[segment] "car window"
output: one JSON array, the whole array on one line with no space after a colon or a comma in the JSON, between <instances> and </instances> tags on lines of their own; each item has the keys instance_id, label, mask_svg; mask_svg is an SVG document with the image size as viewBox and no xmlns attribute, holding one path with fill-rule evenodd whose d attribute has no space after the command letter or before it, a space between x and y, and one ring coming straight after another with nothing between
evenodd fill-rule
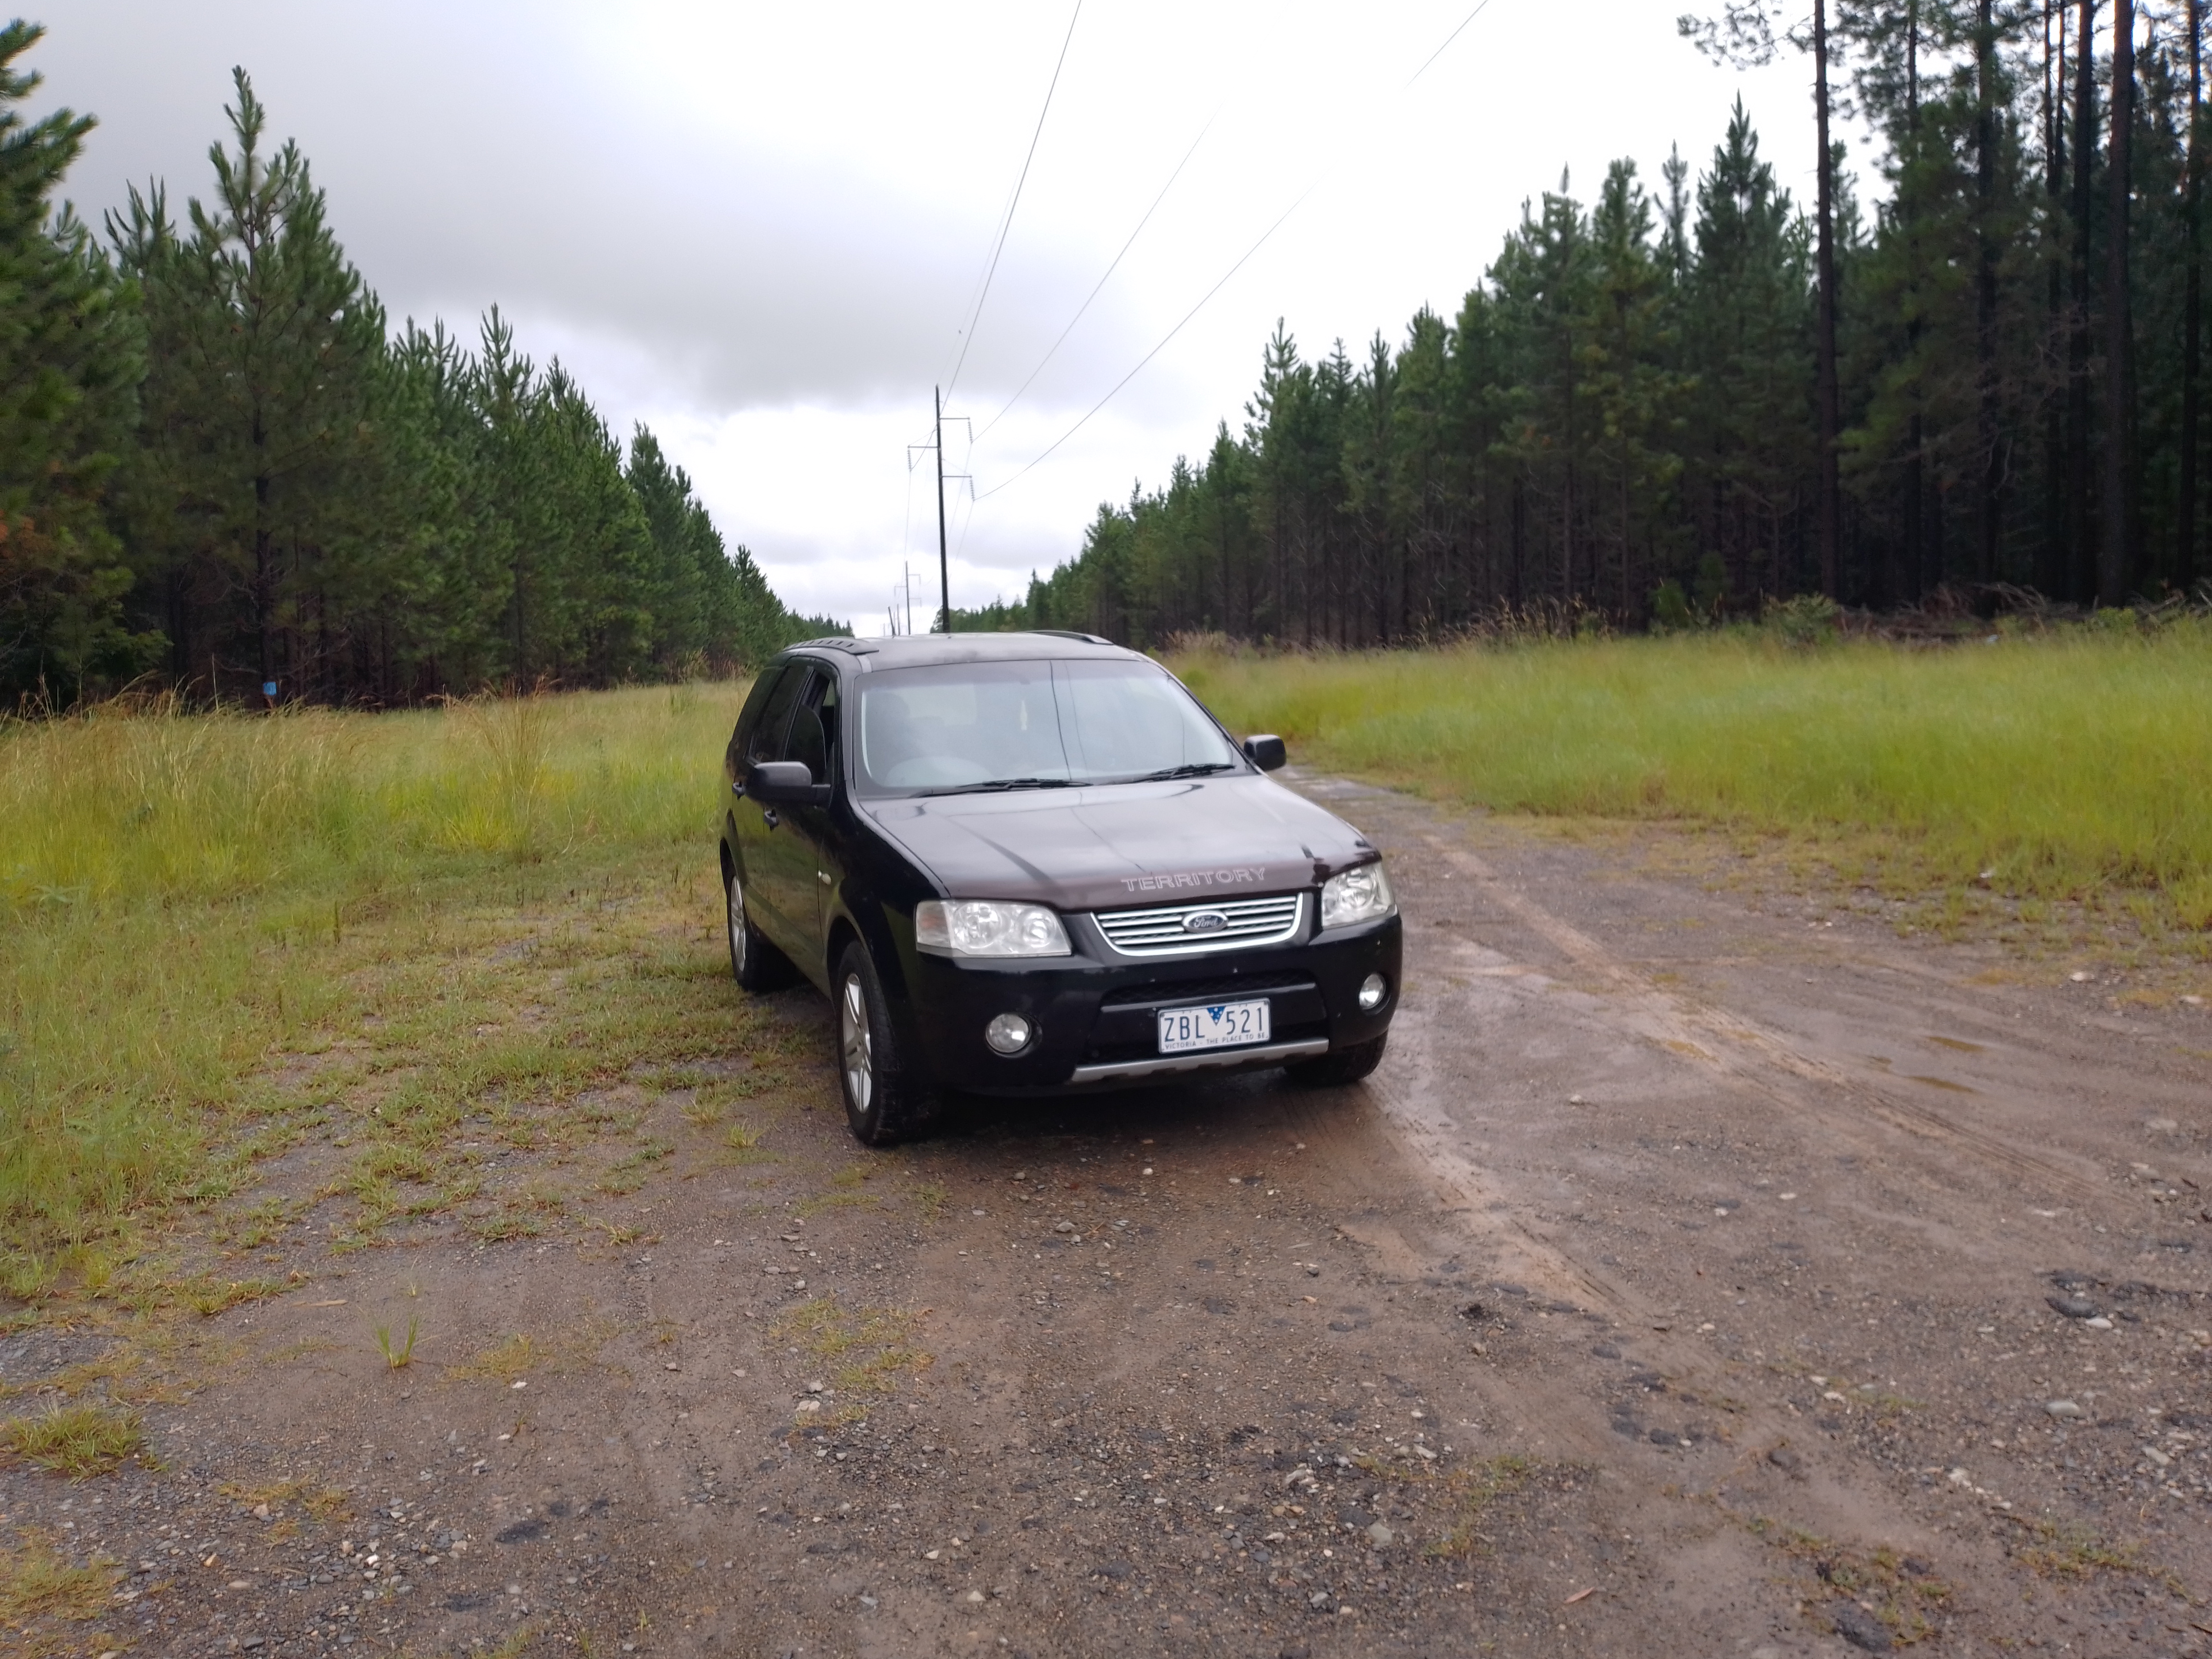
<instances>
[{"instance_id":1,"label":"car window","mask_svg":"<svg viewBox=\"0 0 2212 1659\"><path fill-rule=\"evenodd\" d=\"M787 665L763 705L760 718L748 737L745 759L750 765L783 758L783 744L793 708L807 684L808 673L801 665Z\"/></svg>"},{"instance_id":2,"label":"car window","mask_svg":"<svg viewBox=\"0 0 2212 1659\"><path fill-rule=\"evenodd\" d=\"M866 677L860 690L862 771L870 781L894 790L959 786L1011 776L1066 776L1067 760L1060 736L1049 661L970 665L885 672Z\"/></svg>"},{"instance_id":3,"label":"car window","mask_svg":"<svg viewBox=\"0 0 2212 1659\"><path fill-rule=\"evenodd\" d=\"M835 674L817 668L792 719L784 758L805 763L816 783L830 781L830 736L836 715Z\"/></svg>"},{"instance_id":4,"label":"car window","mask_svg":"<svg viewBox=\"0 0 2212 1659\"><path fill-rule=\"evenodd\" d=\"M819 716L826 751L826 767L834 773L840 764L841 724L840 692L836 676L833 672L821 671L808 696Z\"/></svg>"},{"instance_id":5,"label":"car window","mask_svg":"<svg viewBox=\"0 0 2212 1659\"><path fill-rule=\"evenodd\" d=\"M760 714L786 671L781 666L772 666L756 676L733 729L728 749L729 758L733 764L744 756L746 738L757 726Z\"/></svg>"},{"instance_id":6,"label":"car window","mask_svg":"<svg viewBox=\"0 0 2212 1659\"><path fill-rule=\"evenodd\" d=\"M1045 660L958 665L881 672L866 677L860 688L859 775L863 791L872 793L1111 781L1187 766L1231 770L1242 764L1218 727L1178 683L1152 663L1125 660L1060 662Z\"/></svg>"},{"instance_id":7,"label":"car window","mask_svg":"<svg viewBox=\"0 0 2212 1659\"><path fill-rule=\"evenodd\" d=\"M1228 759L1221 733L1176 680L1146 665L1078 660L1056 664L1056 693L1061 728L1073 765L1079 775L1096 776L1144 772Z\"/></svg>"}]
</instances>

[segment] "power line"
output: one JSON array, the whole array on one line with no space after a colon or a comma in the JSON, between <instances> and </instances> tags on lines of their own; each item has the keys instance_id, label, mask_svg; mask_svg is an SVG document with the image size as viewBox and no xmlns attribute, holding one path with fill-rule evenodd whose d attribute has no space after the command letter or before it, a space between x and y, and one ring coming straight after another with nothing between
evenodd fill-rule
<instances>
[{"instance_id":1,"label":"power line","mask_svg":"<svg viewBox=\"0 0 2212 1659\"><path fill-rule=\"evenodd\" d=\"M1303 192L1150 352L1070 428L1038 456L1002 483L976 495L977 501L1002 491L1044 460L1072 438L1168 345L1179 332L1261 247L1319 185L1318 179Z\"/></svg>"},{"instance_id":2,"label":"power line","mask_svg":"<svg viewBox=\"0 0 2212 1659\"><path fill-rule=\"evenodd\" d=\"M1335 167L1335 162L1324 168L1283 213L1167 334L1088 411L1048 447L1006 479L974 497L978 502L1005 489L1042 462L1073 436L1155 358L1318 188ZM1400 88L1400 94L1411 88L1491 3L1491 0L1480 0Z\"/></svg>"},{"instance_id":3,"label":"power line","mask_svg":"<svg viewBox=\"0 0 2212 1659\"><path fill-rule=\"evenodd\" d=\"M978 440L986 435L1020 399L1075 328L1121 262L1200 147L1218 115L1218 110L1193 143L1111 262L1068 324L1005 406L975 434Z\"/></svg>"},{"instance_id":4,"label":"power line","mask_svg":"<svg viewBox=\"0 0 2212 1659\"><path fill-rule=\"evenodd\" d=\"M1411 88L1487 7L1491 0L1480 0L1445 40L1414 72L1401 88L1401 92Z\"/></svg>"},{"instance_id":5,"label":"power line","mask_svg":"<svg viewBox=\"0 0 2212 1659\"><path fill-rule=\"evenodd\" d=\"M1082 0L1077 1L1024 163L1001 223L1000 232L967 327L963 332L960 353L946 386L945 395L949 397L957 382L978 323L1022 193L1081 11Z\"/></svg>"}]
</instances>

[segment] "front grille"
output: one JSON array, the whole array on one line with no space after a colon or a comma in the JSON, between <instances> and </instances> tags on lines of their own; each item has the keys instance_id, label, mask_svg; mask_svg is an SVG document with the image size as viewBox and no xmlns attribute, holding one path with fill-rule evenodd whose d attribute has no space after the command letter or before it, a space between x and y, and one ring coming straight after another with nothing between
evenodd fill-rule
<instances>
[{"instance_id":1,"label":"front grille","mask_svg":"<svg viewBox=\"0 0 2212 1659\"><path fill-rule=\"evenodd\" d=\"M1121 954L1131 957L1185 955L1286 942L1298 932L1303 918L1304 894L1291 895L1208 903L1203 902L1128 911L1097 913L1095 919L1109 945ZM1224 921L1218 928L1194 932L1186 927L1187 919L1201 915L1219 915Z\"/></svg>"}]
</instances>

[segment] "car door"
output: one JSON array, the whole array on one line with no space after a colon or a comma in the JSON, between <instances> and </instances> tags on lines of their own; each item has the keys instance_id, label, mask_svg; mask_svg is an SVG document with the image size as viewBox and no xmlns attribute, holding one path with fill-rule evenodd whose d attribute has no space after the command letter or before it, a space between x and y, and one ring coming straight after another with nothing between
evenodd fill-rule
<instances>
[{"instance_id":1,"label":"car door","mask_svg":"<svg viewBox=\"0 0 2212 1659\"><path fill-rule=\"evenodd\" d=\"M777 901L777 866L785 846L793 838L782 832L784 808L740 797L733 802L732 817L747 915L769 939L781 945L788 932ZM808 684L810 668L802 662L769 671L779 677L769 690L757 720L739 735L741 752L736 757L736 781L741 791L756 764L783 758L793 711Z\"/></svg>"},{"instance_id":2,"label":"car door","mask_svg":"<svg viewBox=\"0 0 2212 1659\"><path fill-rule=\"evenodd\" d=\"M811 973L821 957L824 904L830 873L826 858L830 807L796 802L781 809L782 821L768 878L774 884L773 901L790 933L784 944L787 954ZM817 665L798 700L792 715L782 758L805 764L817 784L837 784L839 773L837 680L834 670Z\"/></svg>"}]
</instances>

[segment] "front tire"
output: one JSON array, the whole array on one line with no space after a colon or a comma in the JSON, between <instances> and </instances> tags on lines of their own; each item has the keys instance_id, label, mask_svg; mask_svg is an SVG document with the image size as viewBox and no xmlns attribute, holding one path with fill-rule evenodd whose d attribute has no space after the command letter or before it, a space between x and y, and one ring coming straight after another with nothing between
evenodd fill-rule
<instances>
[{"instance_id":1,"label":"front tire","mask_svg":"<svg viewBox=\"0 0 2212 1659\"><path fill-rule=\"evenodd\" d=\"M733 867L725 867L726 924L732 975L740 988L753 994L776 990L789 983L794 974L788 959L758 931L747 915L742 881Z\"/></svg>"},{"instance_id":2,"label":"front tire","mask_svg":"<svg viewBox=\"0 0 2212 1659\"><path fill-rule=\"evenodd\" d=\"M937 1093L899 1041L875 965L863 945L854 941L841 954L832 988L838 1024L838 1063L841 1087L851 1132L864 1146L885 1146L923 1133L935 1119L938 1105Z\"/></svg>"},{"instance_id":3,"label":"front tire","mask_svg":"<svg viewBox=\"0 0 2212 1659\"><path fill-rule=\"evenodd\" d=\"M1384 1055L1388 1032L1368 1042L1338 1048L1316 1059L1293 1063L1285 1069L1288 1076L1299 1085L1315 1087L1340 1086L1360 1081L1374 1073Z\"/></svg>"}]
</instances>

